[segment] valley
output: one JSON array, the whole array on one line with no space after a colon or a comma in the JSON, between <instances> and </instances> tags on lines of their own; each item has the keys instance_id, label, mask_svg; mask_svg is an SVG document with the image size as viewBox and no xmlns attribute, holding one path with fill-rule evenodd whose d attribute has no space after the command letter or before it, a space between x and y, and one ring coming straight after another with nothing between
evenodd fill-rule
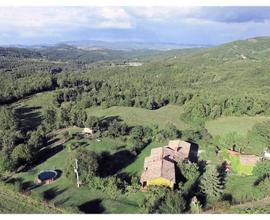
<instances>
[{"instance_id":1,"label":"valley","mask_svg":"<svg viewBox=\"0 0 270 220\"><path fill-rule=\"evenodd\" d=\"M0 180L0 213L41 213L167 213L169 209L166 204L182 203L181 207L173 207L170 213L232 213L253 212L268 213L267 209L258 205L259 201L268 201L270 162L267 158L270 141L269 131L270 105L269 50L270 38L264 37L234 42L214 47L157 51L144 49L127 51L119 50L88 50L70 45L60 45L43 48L0 48ZM145 158L149 157L153 149L166 146L170 140L185 140L197 149L196 160L180 160L175 162L175 183L172 189L157 185L143 190L140 179L145 167ZM37 176L44 171L57 171L57 177L48 184L37 184ZM244 164L241 158L249 155L260 159L256 163ZM143 65L111 65L115 63L129 63L142 61ZM241 173L245 164L251 168L252 172ZM79 176L74 172L77 160L78 164ZM12 201L3 204L8 196ZM21 205L12 205L15 201Z\"/></svg>"}]
</instances>

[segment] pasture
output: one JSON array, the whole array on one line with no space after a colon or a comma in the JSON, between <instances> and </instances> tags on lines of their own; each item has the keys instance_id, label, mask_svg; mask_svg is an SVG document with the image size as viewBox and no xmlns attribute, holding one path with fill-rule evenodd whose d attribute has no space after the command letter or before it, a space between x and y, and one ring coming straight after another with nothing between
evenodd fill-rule
<instances>
[{"instance_id":1,"label":"pasture","mask_svg":"<svg viewBox=\"0 0 270 220\"><path fill-rule=\"evenodd\" d=\"M177 128L181 130L189 128L189 125L182 121L180 117L184 111L181 106L172 105L168 105L156 110L150 110L141 108L131 107L127 107L115 106L105 109L100 108L102 107L94 107L86 109L87 113L94 116L101 117L117 116L128 124L131 125L139 125L150 126L157 125L161 128L165 128L169 124L174 124Z\"/></svg>"},{"instance_id":2,"label":"pasture","mask_svg":"<svg viewBox=\"0 0 270 220\"><path fill-rule=\"evenodd\" d=\"M205 126L212 136L223 136L227 134L235 132L239 134L240 135L246 135L252 128L256 123L262 122L268 120L270 120L270 117L260 116L248 117L250 116L243 116L239 117L232 116L228 117L221 117L215 120L209 121L207 121Z\"/></svg>"}]
</instances>

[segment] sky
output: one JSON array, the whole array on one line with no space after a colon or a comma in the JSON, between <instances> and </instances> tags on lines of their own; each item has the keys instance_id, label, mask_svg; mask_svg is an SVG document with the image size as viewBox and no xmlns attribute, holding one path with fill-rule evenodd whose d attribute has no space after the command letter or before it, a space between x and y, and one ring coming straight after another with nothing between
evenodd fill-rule
<instances>
[{"instance_id":1,"label":"sky","mask_svg":"<svg viewBox=\"0 0 270 220\"><path fill-rule=\"evenodd\" d=\"M68 41L92 40L113 41L128 41L187 44L210 45L220 44L236 40L262 36L270 36L270 7L63 7L0 7L0 45L21 44L29 45L34 44L45 44L58 43Z\"/></svg>"}]
</instances>

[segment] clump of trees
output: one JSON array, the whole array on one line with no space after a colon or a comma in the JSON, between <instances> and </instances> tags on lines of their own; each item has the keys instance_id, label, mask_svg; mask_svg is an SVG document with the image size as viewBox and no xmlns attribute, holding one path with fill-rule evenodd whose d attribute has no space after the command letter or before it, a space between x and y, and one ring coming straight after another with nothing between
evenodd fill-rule
<instances>
[{"instance_id":1,"label":"clump of trees","mask_svg":"<svg viewBox=\"0 0 270 220\"><path fill-rule=\"evenodd\" d=\"M75 164L75 160L78 160L78 165L79 169L78 170L81 183L84 184L91 180L93 178L97 175L98 167L98 155L94 152L83 148L79 148L75 151L70 153L69 156L66 161L65 169L65 173L66 177L72 181L76 181L76 177L74 171Z\"/></svg>"},{"instance_id":2,"label":"clump of trees","mask_svg":"<svg viewBox=\"0 0 270 220\"><path fill-rule=\"evenodd\" d=\"M221 196L223 191L224 185L223 187L222 181L220 175L217 170L216 167L212 166L208 166L205 171L200 178L200 185L199 183L200 190L202 193L204 197L206 204L206 205L210 206L212 205L216 202L221 199Z\"/></svg>"},{"instance_id":3,"label":"clump of trees","mask_svg":"<svg viewBox=\"0 0 270 220\"><path fill-rule=\"evenodd\" d=\"M162 187L150 187L146 193L145 198L140 206L141 212L146 213L163 213L178 214L183 213L186 209L186 203L180 191L172 191L169 189Z\"/></svg>"}]
</instances>

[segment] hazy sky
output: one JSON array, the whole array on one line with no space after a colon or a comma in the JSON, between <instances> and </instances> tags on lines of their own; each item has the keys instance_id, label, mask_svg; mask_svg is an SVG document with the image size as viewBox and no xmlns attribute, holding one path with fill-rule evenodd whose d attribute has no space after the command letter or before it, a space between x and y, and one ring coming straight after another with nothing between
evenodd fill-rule
<instances>
[{"instance_id":1,"label":"hazy sky","mask_svg":"<svg viewBox=\"0 0 270 220\"><path fill-rule=\"evenodd\" d=\"M169 42L185 44L218 44L239 39L243 39L251 37L270 35L270 7L176 7L172 8L166 7L12 7L0 7L0 44L25 44L54 43L66 41L89 40L124 41L131 40L135 41L158 42Z\"/></svg>"}]
</instances>

